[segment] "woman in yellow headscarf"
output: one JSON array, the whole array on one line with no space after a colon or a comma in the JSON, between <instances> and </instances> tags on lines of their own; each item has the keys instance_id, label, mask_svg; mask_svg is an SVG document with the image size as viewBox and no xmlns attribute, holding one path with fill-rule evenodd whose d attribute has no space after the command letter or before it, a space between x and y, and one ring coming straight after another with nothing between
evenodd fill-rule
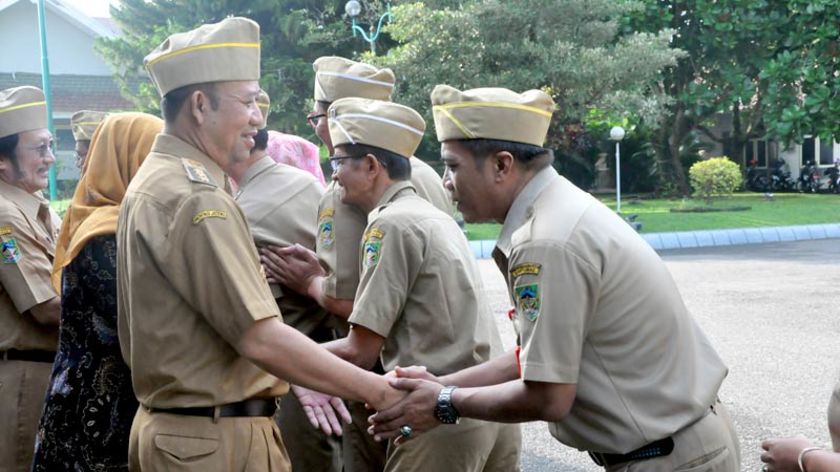
<instances>
[{"instance_id":1,"label":"woman in yellow headscarf","mask_svg":"<svg viewBox=\"0 0 840 472\"><path fill-rule=\"evenodd\" d=\"M62 294L58 350L35 445L34 471L77 470L128 470L128 442L130 429L137 404L132 388L129 369L122 360L117 334L116 246L115 235L120 206L130 181L149 152L156 135L162 130L163 122L157 117L141 113L117 113L109 116L94 132L84 171L64 220L57 245L53 273L53 282L58 293Z\"/></svg>"}]
</instances>

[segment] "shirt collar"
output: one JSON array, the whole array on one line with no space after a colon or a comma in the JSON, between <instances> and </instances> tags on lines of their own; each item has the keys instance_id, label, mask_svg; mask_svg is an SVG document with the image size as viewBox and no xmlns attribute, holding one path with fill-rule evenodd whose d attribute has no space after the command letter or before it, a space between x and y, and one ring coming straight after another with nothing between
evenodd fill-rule
<instances>
[{"instance_id":1,"label":"shirt collar","mask_svg":"<svg viewBox=\"0 0 840 472\"><path fill-rule=\"evenodd\" d=\"M48 205L48 201L42 196L38 192L34 193L29 193L19 188L4 181L0 180L0 193L21 209L26 217L34 221L38 220L39 209L43 206Z\"/></svg>"},{"instance_id":2,"label":"shirt collar","mask_svg":"<svg viewBox=\"0 0 840 472\"><path fill-rule=\"evenodd\" d=\"M549 166L535 174L519 193L518 193L505 218L504 223L496 244L497 248L509 259L512 247L511 246L511 238L514 232L522 226L532 215L533 205L538 197L549 184L560 176L553 167Z\"/></svg>"},{"instance_id":3,"label":"shirt collar","mask_svg":"<svg viewBox=\"0 0 840 472\"><path fill-rule=\"evenodd\" d=\"M239 185L240 190L245 188L256 176L277 165L273 159L269 156L265 155L250 166L246 171Z\"/></svg>"},{"instance_id":4,"label":"shirt collar","mask_svg":"<svg viewBox=\"0 0 840 472\"><path fill-rule=\"evenodd\" d=\"M173 156L177 158L184 158L196 161L204 166L215 184L220 187L226 189L228 188L226 175L219 165L208 156L190 144L175 136L163 133L157 135L150 151Z\"/></svg>"},{"instance_id":5,"label":"shirt collar","mask_svg":"<svg viewBox=\"0 0 840 472\"><path fill-rule=\"evenodd\" d=\"M386 189L376 206L378 208L389 203L394 200L404 190L411 189L412 193L416 193L416 189L410 181L406 180L407 181L400 181L391 185L391 186Z\"/></svg>"}]
</instances>

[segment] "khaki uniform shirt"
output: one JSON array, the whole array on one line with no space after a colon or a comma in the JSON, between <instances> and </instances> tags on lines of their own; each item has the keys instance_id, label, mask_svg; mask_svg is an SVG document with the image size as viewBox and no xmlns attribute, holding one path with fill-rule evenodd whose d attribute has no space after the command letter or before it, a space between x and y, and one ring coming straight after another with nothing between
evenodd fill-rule
<instances>
[{"instance_id":1,"label":"khaki uniform shirt","mask_svg":"<svg viewBox=\"0 0 840 472\"><path fill-rule=\"evenodd\" d=\"M515 322L521 340L520 363L523 380L557 383L577 384L577 394L568 416L561 422L550 424L550 433L562 443L584 450L622 454L670 435L703 416L713 404L727 369L686 308L671 275L657 254L615 213L559 175L549 167L536 175L517 196L506 219L493 256L506 278L516 311Z\"/></svg>"},{"instance_id":2,"label":"khaki uniform shirt","mask_svg":"<svg viewBox=\"0 0 840 472\"><path fill-rule=\"evenodd\" d=\"M0 257L0 352L12 349L56 351L57 346L57 328L40 325L27 310L57 296L51 284L51 273L57 236L61 221L49 205L48 201L38 194L30 194L19 188L0 180Z\"/></svg>"},{"instance_id":3,"label":"khaki uniform shirt","mask_svg":"<svg viewBox=\"0 0 840 472\"><path fill-rule=\"evenodd\" d=\"M270 157L265 156L250 167L241 182L235 200L244 213L257 246L268 245L286 247L297 243L311 250L315 250L316 226L315 215L319 201L324 191L320 183L309 173L284 164L276 164ZM271 288L279 306L285 322L310 337L318 329L331 321L331 316L310 298L272 283Z\"/></svg>"},{"instance_id":4,"label":"khaki uniform shirt","mask_svg":"<svg viewBox=\"0 0 840 472\"><path fill-rule=\"evenodd\" d=\"M318 233L316 252L328 271L325 287L326 294L334 298L345 299L353 298L359 283L359 247L364 229L367 224L367 214L354 206L340 203L340 187L332 181L320 202L318 213ZM443 186L442 179L433 168L418 158L412 157L410 161L412 169L411 183L415 186L418 195L449 215L453 213L452 199Z\"/></svg>"},{"instance_id":5,"label":"khaki uniform shirt","mask_svg":"<svg viewBox=\"0 0 840 472\"><path fill-rule=\"evenodd\" d=\"M156 408L214 406L256 397L274 397L287 392L288 385L263 371L237 353L234 347L245 331L258 320L281 315L264 277L245 217L230 195L221 186L226 180L224 173L211 159L187 143L171 135L159 134L149 155L130 184L121 208L117 231L118 293L118 328L122 353L131 369L134 391L141 405Z\"/></svg>"},{"instance_id":6,"label":"khaki uniform shirt","mask_svg":"<svg viewBox=\"0 0 840 472\"><path fill-rule=\"evenodd\" d=\"M350 323L363 326L386 338L381 355L383 365L388 372L396 366L424 365L435 375L448 374L486 361L501 350L500 339L485 296L477 264L466 240L453 218L417 196L411 183L401 182L391 186L384 194L376 209L371 212L362 247L361 281L354 302Z\"/></svg>"}]
</instances>

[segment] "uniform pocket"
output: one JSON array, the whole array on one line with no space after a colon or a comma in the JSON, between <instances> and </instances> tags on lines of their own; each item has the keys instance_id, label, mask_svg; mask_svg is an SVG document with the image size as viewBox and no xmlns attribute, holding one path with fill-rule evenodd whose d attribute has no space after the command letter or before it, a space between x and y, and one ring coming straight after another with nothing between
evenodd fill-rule
<instances>
[{"instance_id":1,"label":"uniform pocket","mask_svg":"<svg viewBox=\"0 0 840 472\"><path fill-rule=\"evenodd\" d=\"M183 462L195 461L215 453L219 447L219 440L210 438L194 437L165 434L157 434L154 439L154 443L156 448L166 453Z\"/></svg>"},{"instance_id":2,"label":"uniform pocket","mask_svg":"<svg viewBox=\"0 0 840 472\"><path fill-rule=\"evenodd\" d=\"M681 465L676 468L674 472L698 472L702 471L707 472L731 470L731 467L724 467L726 461L730 456L730 451L725 447L718 449L686 464Z\"/></svg>"}]
</instances>

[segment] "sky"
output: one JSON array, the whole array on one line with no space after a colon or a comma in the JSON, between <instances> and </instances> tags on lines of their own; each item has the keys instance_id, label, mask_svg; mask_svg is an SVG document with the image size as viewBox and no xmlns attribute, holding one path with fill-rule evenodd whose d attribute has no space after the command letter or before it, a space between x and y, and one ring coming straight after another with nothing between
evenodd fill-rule
<instances>
[{"instance_id":1,"label":"sky","mask_svg":"<svg viewBox=\"0 0 840 472\"><path fill-rule=\"evenodd\" d=\"M118 3L118 0L64 0L64 2L83 12L89 16L96 17L108 17L110 16L108 8L110 3Z\"/></svg>"}]
</instances>

